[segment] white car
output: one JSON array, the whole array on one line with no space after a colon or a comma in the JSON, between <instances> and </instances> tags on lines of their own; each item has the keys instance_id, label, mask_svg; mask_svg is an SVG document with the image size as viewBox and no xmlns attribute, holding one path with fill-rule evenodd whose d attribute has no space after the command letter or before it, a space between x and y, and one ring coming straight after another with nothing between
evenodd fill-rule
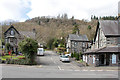
<instances>
[{"instance_id":1,"label":"white car","mask_svg":"<svg viewBox=\"0 0 120 80\"><path fill-rule=\"evenodd\" d=\"M66 56L71 56L71 53L67 54L64 55Z\"/></svg>"},{"instance_id":2,"label":"white car","mask_svg":"<svg viewBox=\"0 0 120 80\"><path fill-rule=\"evenodd\" d=\"M60 61L65 62L70 62L70 61L69 57L64 55L60 55Z\"/></svg>"},{"instance_id":3,"label":"white car","mask_svg":"<svg viewBox=\"0 0 120 80\"><path fill-rule=\"evenodd\" d=\"M44 53L44 49L42 48L38 48L37 51L37 55L42 55L43 57Z\"/></svg>"}]
</instances>

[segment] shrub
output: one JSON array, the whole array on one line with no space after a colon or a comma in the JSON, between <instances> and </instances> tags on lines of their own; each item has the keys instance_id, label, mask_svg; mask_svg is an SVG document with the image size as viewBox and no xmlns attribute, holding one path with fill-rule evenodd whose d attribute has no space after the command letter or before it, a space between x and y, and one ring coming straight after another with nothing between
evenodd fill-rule
<instances>
[{"instance_id":1,"label":"shrub","mask_svg":"<svg viewBox=\"0 0 120 80\"><path fill-rule=\"evenodd\" d=\"M34 61L35 62L31 62L31 60L25 59L20 59L16 60L14 59L13 59L6 60L6 63L9 64L13 64L26 65L35 65L38 64Z\"/></svg>"},{"instance_id":2,"label":"shrub","mask_svg":"<svg viewBox=\"0 0 120 80\"><path fill-rule=\"evenodd\" d=\"M91 29L91 26L89 24L88 29Z\"/></svg>"},{"instance_id":3,"label":"shrub","mask_svg":"<svg viewBox=\"0 0 120 80\"><path fill-rule=\"evenodd\" d=\"M28 64L30 63L30 64L32 64L32 62L35 62L36 56L37 56L37 48L38 48L38 44L37 41L34 40L30 38L26 38L26 39L19 43L19 49L24 54L26 59L29 61ZM20 60L21 60L21 59ZM34 63L33 63L34 64Z\"/></svg>"},{"instance_id":4,"label":"shrub","mask_svg":"<svg viewBox=\"0 0 120 80\"><path fill-rule=\"evenodd\" d=\"M74 57L72 52L71 57L72 59Z\"/></svg>"},{"instance_id":5,"label":"shrub","mask_svg":"<svg viewBox=\"0 0 120 80\"><path fill-rule=\"evenodd\" d=\"M75 54L74 52L73 57L76 57L76 53Z\"/></svg>"},{"instance_id":6,"label":"shrub","mask_svg":"<svg viewBox=\"0 0 120 80\"><path fill-rule=\"evenodd\" d=\"M5 46L5 47L7 51L7 52L11 50L11 46L10 43L6 43Z\"/></svg>"},{"instance_id":7,"label":"shrub","mask_svg":"<svg viewBox=\"0 0 120 80\"><path fill-rule=\"evenodd\" d=\"M79 54L76 54L75 59L78 60L79 60Z\"/></svg>"}]
</instances>

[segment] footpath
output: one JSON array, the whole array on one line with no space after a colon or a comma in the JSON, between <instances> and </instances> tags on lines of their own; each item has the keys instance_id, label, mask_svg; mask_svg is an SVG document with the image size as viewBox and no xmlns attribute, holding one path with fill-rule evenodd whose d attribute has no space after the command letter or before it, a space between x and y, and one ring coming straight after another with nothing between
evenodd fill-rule
<instances>
[{"instance_id":1,"label":"footpath","mask_svg":"<svg viewBox=\"0 0 120 80\"><path fill-rule=\"evenodd\" d=\"M107 71L120 71L120 66L97 66L99 67L91 66L86 66L81 63L76 62L75 60L71 60L71 62L73 65L77 65L78 66L80 70L94 70Z\"/></svg>"}]
</instances>

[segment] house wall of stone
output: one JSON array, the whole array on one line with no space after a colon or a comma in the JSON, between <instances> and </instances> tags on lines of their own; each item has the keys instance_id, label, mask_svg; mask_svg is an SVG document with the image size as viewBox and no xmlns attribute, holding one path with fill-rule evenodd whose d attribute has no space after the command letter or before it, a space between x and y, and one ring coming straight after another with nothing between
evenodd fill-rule
<instances>
[{"instance_id":1,"label":"house wall of stone","mask_svg":"<svg viewBox=\"0 0 120 80\"><path fill-rule=\"evenodd\" d=\"M6 33L5 38L5 43L10 43L10 38L8 37L13 37L17 39L13 39L13 43L16 44L18 44L17 40L18 42L19 40L20 35L12 28ZM14 31L14 35L11 35L11 31Z\"/></svg>"},{"instance_id":2,"label":"house wall of stone","mask_svg":"<svg viewBox=\"0 0 120 80\"><path fill-rule=\"evenodd\" d=\"M12 28L6 33L5 37L13 36L17 38L19 37L19 34ZM15 34L13 35L11 35L11 31L13 30Z\"/></svg>"},{"instance_id":3,"label":"house wall of stone","mask_svg":"<svg viewBox=\"0 0 120 80\"><path fill-rule=\"evenodd\" d=\"M114 46L118 45L118 37L108 37L106 42L107 44L107 46Z\"/></svg>"},{"instance_id":4,"label":"house wall of stone","mask_svg":"<svg viewBox=\"0 0 120 80\"><path fill-rule=\"evenodd\" d=\"M82 52L82 53L86 51L88 46L88 42L84 42L76 41L71 41L71 45L70 50L71 48L71 53L76 53L74 52L78 53Z\"/></svg>"},{"instance_id":5,"label":"house wall of stone","mask_svg":"<svg viewBox=\"0 0 120 80\"><path fill-rule=\"evenodd\" d=\"M99 65L97 59L98 61L97 56L98 55L92 54L85 54L87 55L83 55L83 61L87 63L88 65L93 66Z\"/></svg>"},{"instance_id":6,"label":"house wall of stone","mask_svg":"<svg viewBox=\"0 0 120 80\"><path fill-rule=\"evenodd\" d=\"M16 54L17 53L18 43L22 40L20 39L20 34L18 34L14 28L10 28L9 31L4 35L5 36L5 45L6 43L10 43L12 47L12 48ZM7 52L7 50L5 49L5 52ZM11 33L11 31L14 31ZM12 34L13 33L13 34Z\"/></svg>"},{"instance_id":7,"label":"house wall of stone","mask_svg":"<svg viewBox=\"0 0 120 80\"><path fill-rule=\"evenodd\" d=\"M102 28L101 30L101 26L100 26L98 31L97 34L96 38L95 45L92 46L93 49L97 49L103 47L107 46L106 45L106 40L107 42L106 38L107 39L104 34Z\"/></svg>"},{"instance_id":8,"label":"house wall of stone","mask_svg":"<svg viewBox=\"0 0 120 80\"><path fill-rule=\"evenodd\" d=\"M87 60L88 64L89 65L93 65L93 55L88 55L88 62Z\"/></svg>"},{"instance_id":9,"label":"house wall of stone","mask_svg":"<svg viewBox=\"0 0 120 80\"><path fill-rule=\"evenodd\" d=\"M71 42L69 38L67 38L67 41L66 46L67 52L70 52L71 54Z\"/></svg>"}]
</instances>

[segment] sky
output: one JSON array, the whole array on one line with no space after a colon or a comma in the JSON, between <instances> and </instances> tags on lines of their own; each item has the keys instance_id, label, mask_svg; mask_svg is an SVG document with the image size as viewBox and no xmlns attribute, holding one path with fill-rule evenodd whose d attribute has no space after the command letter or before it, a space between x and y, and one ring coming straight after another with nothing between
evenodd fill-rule
<instances>
[{"instance_id":1,"label":"sky","mask_svg":"<svg viewBox=\"0 0 120 80\"><path fill-rule=\"evenodd\" d=\"M118 3L120 0L0 0L0 21L3 21L11 19L13 20L22 22L26 20L27 19L29 19L40 16L54 16L56 17L57 15L67 13L69 18L71 18L73 15L75 19L80 19L90 20L91 16L91 15L95 15L99 17L100 16L117 16L118 14Z\"/></svg>"},{"instance_id":2,"label":"sky","mask_svg":"<svg viewBox=\"0 0 120 80\"><path fill-rule=\"evenodd\" d=\"M120 15L120 0L119 3L118 8L118 12Z\"/></svg>"}]
</instances>

